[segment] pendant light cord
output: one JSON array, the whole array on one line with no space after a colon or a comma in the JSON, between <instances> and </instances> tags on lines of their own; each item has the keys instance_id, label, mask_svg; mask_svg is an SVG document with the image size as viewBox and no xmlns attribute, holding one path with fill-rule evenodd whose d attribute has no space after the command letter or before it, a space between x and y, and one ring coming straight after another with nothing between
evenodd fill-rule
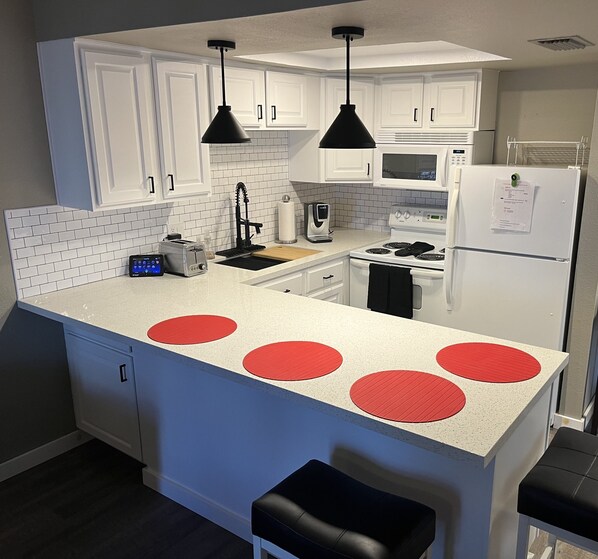
<instances>
[{"instance_id":1,"label":"pendant light cord","mask_svg":"<svg viewBox=\"0 0 598 559\"><path fill-rule=\"evenodd\" d=\"M346 105L350 105L350 49L349 45L350 45L351 38L349 34L345 35L346 43Z\"/></svg>"},{"instance_id":2,"label":"pendant light cord","mask_svg":"<svg viewBox=\"0 0 598 559\"><path fill-rule=\"evenodd\" d=\"M224 51L225 51L224 47L220 47L219 50L220 50L221 60L221 69L222 91L222 106L226 106L225 84L224 58Z\"/></svg>"}]
</instances>

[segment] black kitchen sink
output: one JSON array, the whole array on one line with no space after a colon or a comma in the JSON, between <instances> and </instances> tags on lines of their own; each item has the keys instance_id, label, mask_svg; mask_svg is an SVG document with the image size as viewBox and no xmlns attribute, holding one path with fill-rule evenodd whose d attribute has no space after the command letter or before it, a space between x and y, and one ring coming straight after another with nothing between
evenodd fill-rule
<instances>
[{"instance_id":1,"label":"black kitchen sink","mask_svg":"<svg viewBox=\"0 0 598 559\"><path fill-rule=\"evenodd\" d=\"M284 261L272 259L264 257L255 256L253 253L245 255L215 262L217 264L255 271L260 270L284 263Z\"/></svg>"}]
</instances>

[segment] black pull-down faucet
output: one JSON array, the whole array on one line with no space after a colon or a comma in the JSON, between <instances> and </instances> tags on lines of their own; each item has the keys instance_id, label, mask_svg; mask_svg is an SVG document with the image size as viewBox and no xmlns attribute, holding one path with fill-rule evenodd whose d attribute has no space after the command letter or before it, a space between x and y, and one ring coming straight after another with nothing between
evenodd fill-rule
<instances>
[{"instance_id":1,"label":"black pull-down faucet","mask_svg":"<svg viewBox=\"0 0 598 559\"><path fill-rule=\"evenodd\" d=\"M254 227L258 235L264 224L261 223L249 221L248 208L249 199L247 193L247 188L243 182L237 182L235 194L236 198L235 214L236 222L236 248L252 251L261 249L266 247L259 245L253 245L251 242L251 237L250 228ZM245 218L241 218L240 195L241 191L243 194L243 200L245 207ZM244 227L245 238L242 237L241 225L245 226Z\"/></svg>"}]
</instances>

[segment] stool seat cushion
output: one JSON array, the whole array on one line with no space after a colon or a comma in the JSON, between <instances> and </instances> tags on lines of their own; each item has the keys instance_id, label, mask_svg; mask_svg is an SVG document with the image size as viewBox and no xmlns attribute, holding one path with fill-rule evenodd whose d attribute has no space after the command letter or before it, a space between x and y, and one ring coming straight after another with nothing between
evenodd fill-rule
<instances>
[{"instance_id":1,"label":"stool seat cushion","mask_svg":"<svg viewBox=\"0 0 598 559\"><path fill-rule=\"evenodd\" d=\"M317 460L311 460L252 504L252 531L254 535L269 541L302 559L418 559L433 542L435 534L435 511L427 506L370 487Z\"/></svg>"},{"instance_id":2,"label":"stool seat cushion","mask_svg":"<svg viewBox=\"0 0 598 559\"><path fill-rule=\"evenodd\" d=\"M542 457L522 481L519 487L518 502L518 512L594 541L598 541L598 437L568 428L560 428Z\"/></svg>"}]
</instances>

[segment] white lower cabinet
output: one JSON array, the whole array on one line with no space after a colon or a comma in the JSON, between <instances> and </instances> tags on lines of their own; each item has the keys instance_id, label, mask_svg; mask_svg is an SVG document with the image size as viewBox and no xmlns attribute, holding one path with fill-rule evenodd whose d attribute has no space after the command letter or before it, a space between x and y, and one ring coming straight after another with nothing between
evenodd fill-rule
<instances>
[{"instance_id":1,"label":"white lower cabinet","mask_svg":"<svg viewBox=\"0 0 598 559\"><path fill-rule=\"evenodd\" d=\"M130 346L66 330L65 338L77 427L134 458L141 461L142 455L135 384L134 364Z\"/></svg>"},{"instance_id":2,"label":"white lower cabinet","mask_svg":"<svg viewBox=\"0 0 598 559\"><path fill-rule=\"evenodd\" d=\"M343 304L347 302L348 283L344 278L348 278L348 258L342 258L320 265L314 266L303 271L285 275L255 285L257 286L272 289L286 293L290 293L333 302Z\"/></svg>"}]
</instances>

